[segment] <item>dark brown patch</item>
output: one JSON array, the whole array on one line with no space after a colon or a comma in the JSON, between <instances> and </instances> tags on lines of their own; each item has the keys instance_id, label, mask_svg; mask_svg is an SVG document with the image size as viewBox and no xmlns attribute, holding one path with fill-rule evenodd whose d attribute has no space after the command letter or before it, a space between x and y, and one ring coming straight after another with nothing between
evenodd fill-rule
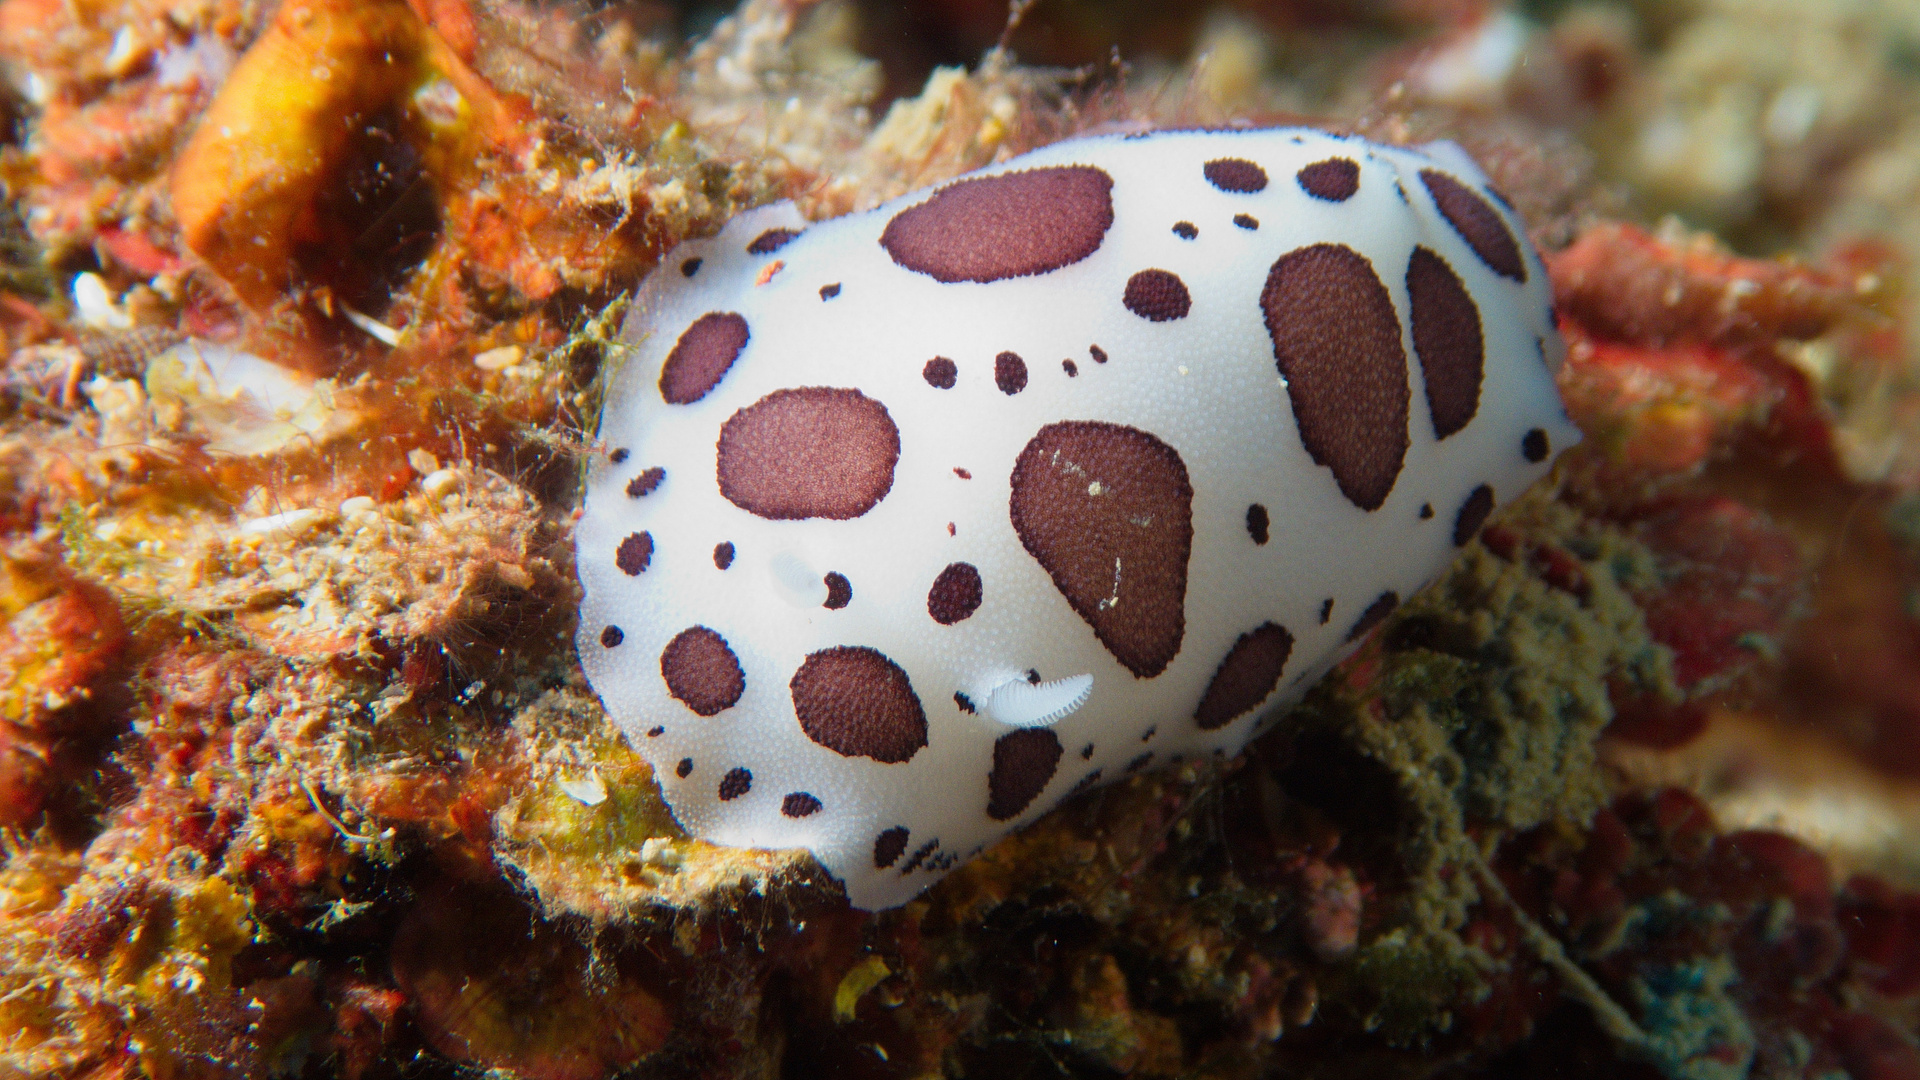
<instances>
[{"instance_id":1,"label":"dark brown patch","mask_svg":"<svg viewBox=\"0 0 1920 1080\"><path fill-rule=\"evenodd\" d=\"M1330 617L1334 604L1333 598L1328 598L1323 601L1320 611L1319 618L1320 625L1325 625L1330 621Z\"/></svg>"},{"instance_id":2,"label":"dark brown patch","mask_svg":"<svg viewBox=\"0 0 1920 1080\"><path fill-rule=\"evenodd\" d=\"M1157 676L1178 653L1184 630L1184 599L1192 537L1191 514L1192 488L1179 453L1153 435L1133 428L1102 422L1070 421L1045 426L1024 448L1011 475L1010 519L1025 548L1049 574L1057 588L1112 655L1139 678Z\"/></svg>"},{"instance_id":3,"label":"dark brown patch","mask_svg":"<svg viewBox=\"0 0 1920 1080\"><path fill-rule=\"evenodd\" d=\"M1490 269L1517 282L1524 283L1527 279L1527 273L1518 243L1499 213L1481 196L1450 175L1433 169L1421 170L1420 177L1441 213Z\"/></svg>"},{"instance_id":4,"label":"dark brown patch","mask_svg":"<svg viewBox=\"0 0 1920 1080\"><path fill-rule=\"evenodd\" d=\"M1095 744L1089 742L1080 750L1080 755L1083 760L1090 760L1093 755L1095 748Z\"/></svg>"},{"instance_id":5,"label":"dark brown patch","mask_svg":"<svg viewBox=\"0 0 1920 1080\"><path fill-rule=\"evenodd\" d=\"M1419 517L1422 521L1431 519L1434 515L1434 510L1431 503L1423 503L1419 511Z\"/></svg>"},{"instance_id":6,"label":"dark brown patch","mask_svg":"<svg viewBox=\"0 0 1920 1080\"><path fill-rule=\"evenodd\" d=\"M932 197L893 216L879 240L896 264L945 282L988 282L1049 272L1078 262L1096 252L1113 221L1110 178L1103 170L1087 166L1058 166L960 180L937 191Z\"/></svg>"},{"instance_id":7,"label":"dark brown patch","mask_svg":"<svg viewBox=\"0 0 1920 1080\"><path fill-rule=\"evenodd\" d=\"M876 869L882 869L890 867L901 858L909 841L910 832L906 826L897 826L883 831L877 835L874 848L874 861Z\"/></svg>"},{"instance_id":8,"label":"dark brown patch","mask_svg":"<svg viewBox=\"0 0 1920 1080\"><path fill-rule=\"evenodd\" d=\"M1270 518L1267 510L1263 505L1255 503L1249 505L1246 515L1246 526L1249 534L1256 545L1265 545L1270 539Z\"/></svg>"},{"instance_id":9,"label":"dark brown patch","mask_svg":"<svg viewBox=\"0 0 1920 1080\"><path fill-rule=\"evenodd\" d=\"M827 301L837 297L841 291L841 287L840 283L831 283L820 287L819 294L823 301Z\"/></svg>"},{"instance_id":10,"label":"dark brown patch","mask_svg":"<svg viewBox=\"0 0 1920 1080\"><path fill-rule=\"evenodd\" d=\"M724 638L705 626L695 626L682 631L671 640L661 654L661 672L671 694L700 716L711 716L737 703L744 691L744 675L737 658Z\"/></svg>"},{"instance_id":11,"label":"dark brown patch","mask_svg":"<svg viewBox=\"0 0 1920 1080\"><path fill-rule=\"evenodd\" d=\"M693 769L694 764L691 758L682 758L677 764L675 768L676 775L683 780L688 777Z\"/></svg>"},{"instance_id":12,"label":"dark brown patch","mask_svg":"<svg viewBox=\"0 0 1920 1080\"><path fill-rule=\"evenodd\" d=\"M1443 258L1425 247L1415 247L1405 278L1410 300L1413 343L1422 369L1435 437L1442 440L1463 429L1477 413L1483 376L1484 352L1480 315L1470 294Z\"/></svg>"},{"instance_id":13,"label":"dark brown patch","mask_svg":"<svg viewBox=\"0 0 1920 1080\"><path fill-rule=\"evenodd\" d=\"M1012 395L1024 389L1028 381L1028 373L1022 358L1010 351L1003 351L996 356L994 373L997 387L1005 394Z\"/></svg>"},{"instance_id":14,"label":"dark brown patch","mask_svg":"<svg viewBox=\"0 0 1920 1080\"><path fill-rule=\"evenodd\" d=\"M618 448L613 450L609 454L609 458L610 462L617 465L625 462L629 456L629 451L625 448Z\"/></svg>"},{"instance_id":15,"label":"dark brown patch","mask_svg":"<svg viewBox=\"0 0 1920 1080\"><path fill-rule=\"evenodd\" d=\"M1316 244L1291 251L1273 264L1260 299L1280 373L1284 378L1302 442L1315 462L1330 469L1342 493L1357 506L1370 511L1384 503L1400 471L1408 445L1409 384L1398 319L1386 288L1366 258L1344 245Z\"/></svg>"},{"instance_id":16,"label":"dark brown patch","mask_svg":"<svg viewBox=\"0 0 1920 1080\"><path fill-rule=\"evenodd\" d=\"M939 840L936 838L925 843L912 854L901 868L899 873L903 876L919 868L939 846Z\"/></svg>"},{"instance_id":17,"label":"dark brown patch","mask_svg":"<svg viewBox=\"0 0 1920 1080\"><path fill-rule=\"evenodd\" d=\"M648 730L647 735L650 738L654 738L664 734L666 730L664 726L656 725Z\"/></svg>"},{"instance_id":18,"label":"dark brown patch","mask_svg":"<svg viewBox=\"0 0 1920 1080\"><path fill-rule=\"evenodd\" d=\"M1495 506L1495 492L1489 485L1481 484L1472 491L1459 510L1453 534L1453 540L1456 546L1464 546L1476 537Z\"/></svg>"},{"instance_id":19,"label":"dark brown patch","mask_svg":"<svg viewBox=\"0 0 1920 1080\"><path fill-rule=\"evenodd\" d=\"M1136 315L1157 322L1184 318L1191 309L1191 296L1183 281L1176 274L1160 269L1149 269L1132 274L1126 286L1123 297L1123 304Z\"/></svg>"},{"instance_id":20,"label":"dark brown patch","mask_svg":"<svg viewBox=\"0 0 1920 1080\"><path fill-rule=\"evenodd\" d=\"M1172 231L1183 239L1192 240L1198 236L1198 228L1190 222L1181 221L1172 226Z\"/></svg>"},{"instance_id":21,"label":"dark brown patch","mask_svg":"<svg viewBox=\"0 0 1920 1080\"><path fill-rule=\"evenodd\" d=\"M1140 736L1140 741L1144 743L1148 742L1156 735L1158 730L1157 725L1152 725Z\"/></svg>"},{"instance_id":22,"label":"dark brown patch","mask_svg":"<svg viewBox=\"0 0 1920 1080\"><path fill-rule=\"evenodd\" d=\"M664 469L656 466L645 470L628 483L625 490L629 497L643 497L652 493L664 479Z\"/></svg>"},{"instance_id":23,"label":"dark brown patch","mask_svg":"<svg viewBox=\"0 0 1920 1080\"><path fill-rule=\"evenodd\" d=\"M616 566L629 576L637 576L648 568L653 550L653 543L649 532L642 531L630 535L619 544L616 550Z\"/></svg>"},{"instance_id":24,"label":"dark brown patch","mask_svg":"<svg viewBox=\"0 0 1920 1080\"><path fill-rule=\"evenodd\" d=\"M785 228L772 228L763 232L747 245L746 250L749 254L761 255L773 253L783 247L799 235L799 231Z\"/></svg>"},{"instance_id":25,"label":"dark brown patch","mask_svg":"<svg viewBox=\"0 0 1920 1080\"><path fill-rule=\"evenodd\" d=\"M1363 637L1391 614L1396 609L1400 602L1396 592L1389 591L1381 594L1366 609L1350 630L1346 638L1348 642L1356 641Z\"/></svg>"},{"instance_id":26,"label":"dark brown patch","mask_svg":"<svg viewBox=\"0 0 1920 1080\"><path fill-rule=\"evenodd\" d=\"M957 478L964 480L969 480L973 477L970 471L962 467L954 467L953 472Z\"/></svg>"},{"instance_id":27,"label":"dark brown patch","mask_svg":"<svg viewBox=\"0 0 1920 1080\"><path fill-rule=\"evenodd\" d=\"M841 646L811 653L790 681L790 690L800 725L811 740L846 757L865 756L887 764L906 762L928 742L925 714L905 672L880 652L870 648Z\"/></svg>"},{"instance_id":28,"label":"dark brown patch","mask_svg":"<svg viewBox=\"0 0 1920 1080\"><path fill-rule=\"evenodd\" d=\"M718 785L717 794L720 801L730 801L748 793L752 784L752 773L744 767L735 767L727 772Z\"/></svg>"},{"instance_id":29,"label":"dark brown patch","mask_svg":"<svg viewBox=\"0 0 1920 1080\"><path fill-rule=\"evenodd\" d=\"M714 547L713 560L715 567L724 571L730 567L735 557L735 545L731 542L722 542Z\"/></svg>"},{"instance_id":30,"label":"dark brown patch","mask_svg":"<svg viewBox=\"0 0 1920 1080\"><path fill-rule=\"evenodd\" d=\"M1108 360L1108 355L1105 350L1097 345L1091 345L1089 348L1089 354L1096 363L1105 364Z\"/></svg>"},{"instance_id":31,"label":"dark brown patch","mask_svg":"<svg viewBox=\"0 0 1920 1080\"><path fill-rule=\"evenodd\" d=\"M790 818L804 818L818 812L822 807L821 801L809 792L791 792L783 798L781 809L782 814Z\"/></svg>"},{"instance_id":32,"label":"dark brown patch","mask_svg":"<svg viewBox=\"0 0 1920 1080\"><path fill-rule=\"evenodd\" d=\"M1341 202L1353 196L1357 191L1360 175L1359 164L1350 158L1336 157L1307 165L1298 171L1296 178L1301 188L1314 197L1331 202Z\"/></svg>"},{"instance_id":33,"label":"dark brown patch","mask_svg":"<svg viewBox=\"0 0 1920 1080\"><path fill-rule=\"evenodd\" d=\"M729 370L749 340L748 323L737 313L711 312L700 317L683 332L666 359L659 381L659 388L665 401L672 404L691 404L705 397Z\"/></svg>"},{"instance_id":34,"label":"dark brown patch","mask_svg":"<svg viewBox=\"0 0 1920 1080\"><path fill-rule=\"evenodd\" d=\"M624 641L624 632L619 626L609 625L603 628L600 637L601 644L606 648L613 648L619 646Z\"/></svg>"},{"instance_id":35,"label":"dark brown patch","mask_svg":"<svg viewBox=\"0 0 1920 1080\"><path fill-rule=\"evenodd\" d=\"M1147 766L1156 755L1154 751L1147 751L1138 755L1129 761L1124 768L1124 773L1131 774L1137 772Z\"/></svg>"},{"instance_id":36,"label":"dark brown patch","mask_svg":"<svg viewBox=\"0 0 1920 1080\"><path fill-rule=\"evenodd\" d=\"M1247 214L1242 213L1234 215L1233 222L1236 226L1250 231L1258 229L1260 224L1257 218Z\"/></svg>"},{"instance_id":37,"label":"dark brown patch","mask_svg":"<svg viewBox=\"0 0 1920 1080\"><path fill-rule=\"evenodd\" d=\"M1217 730L1257 706L1273 692L1282 675L1293 644L1292 634L1279 625L1268 622L1240 636L1219 665L1195 713L1195 720L1202 730Z\"/></svg>"},{"instance_id":38,"label":"dark brown patch","mask_svg":"<svg viewBox=\"0 0 1920 1080\"><path fill-rule=\"evenodd\" d=\"M758 516L775 520L817 518L848 520L866 513L890 491L900 448L899 433L884 406L852 389L806 387L776 391L734 414L723 426L718 443L717 472L720 491L729 501Z\"/></svg>"},{"instance_id":39,"label":"dark brown patch","mask_svg":"<svg viewBox=\"0 0 1920 1080\"><path fill-rule=\"evenodd\" d=\"M703 263L703 259L698 257L694 257L686 260L681 264L680 270L684 277L690 278L694 276L700 268Z\"/></svg>"},{"instance_id":40,"label":"dark brown patch","mask_svg":"<svg viewBox=\"0 0 1920 1080\"><path fill-rule=\"evenodd\" d=\"M1063 359L1062 364L1062 368L1069 377L1076 377L1078 373L1078 367L1072 359Z\"/></svg>"},{"instance_id":41,"label":"dark brown patch","mask_svg":"<svg viewBox=\"0 0 1920 1080\"><path fill-rule=\"evenodd\" d=\"M955 385L957 378L957 365L951 359L944 357L935 357L925 363L922 373L923 379L931 386L942 389L950 389Z\"/></svg>"},{"instance_id":42,"label":"dark brown patch","mask_svg":"<svg viewBox=\"0 0 1920 1080\"><path fill-rule=\"evenodd\" d=\"M988 816L997 821L1009 820L1024 811L1052 780L1062 753L1061 743L1053 731L1043 728L1027 728L1008 733L995 741L989 784Z\"/></svg>"},{"instance_id":43,"label":"dark brown patch","mask_svg":"<svg viewBox=\"0 0 1920 1080\"><path fill-rule=\"evenodd\" d=\"M971 715L976 713L976 708L969 697L963 692L956 691L953 696L957 707L963 712Z\"/></svg>"},{"instance_id":44,"label":"dark brown patch","mask_svg":"<svg viewBox=\"0 0 1920 1080\"><path fill-rule=\"evenodd\" d=\"M1263 190L1268 185L1268 176L1264 169L1255 163L1242 159L1224 158L1207 162L1203 167L1203 175L1213 186L1223 191L1235 193L1254 193Z\"/></svg>"},{"instance_id":45,"label":"dark brown patch","mask_svg":"<svg viewBox=\"0 0 1920 1080\"><path fill-rule=\"evenodd\" d=\"M983 597L983 580L977 568L966 562L956 562L948 565L937 577L928 593L927 608L931 618L943 625L951 625L969 617L978 609Z\"/></svg>"},{"instance_id":46,"label":"dark brown patch","mask_svg":"<svg viewBox=\"0 0 1920 1080\"><path fill-rule=\"evenodd\" d=\"M852 591L849 579L839 572L829 572L824 577L824 582L827 588L827 595L823 607L836 610L846 607L850 603Z\"/></svg>"},{"instance_id":47,"label":"dark brown patch","mask_svg":"<svg viewBox=\"0 0 1920 1080\"><path fill-rule=\"evenodd\" d=\"M1539 428L1533 428L1524 434L1521 445L1523 456L1530 463L1544 462L1550 453L1550 443L1546 432Z\"/></svg>"}]
</instances>

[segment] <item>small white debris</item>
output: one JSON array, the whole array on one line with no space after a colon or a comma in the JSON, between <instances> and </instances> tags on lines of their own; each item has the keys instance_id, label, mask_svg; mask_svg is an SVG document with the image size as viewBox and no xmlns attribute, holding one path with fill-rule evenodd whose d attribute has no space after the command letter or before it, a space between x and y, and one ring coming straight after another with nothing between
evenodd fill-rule
<instances>
[{"instance_id":1,"label":"small white debris","mask_svg":"<svg viewBox=\"0 0 1920 1080\"><path fill-rule=\"evenodd\" d=\"M374 338L391 347L399 343L402 334L399 330L379 322L364 314L342 304L341 309L348 321Z\"/></svg>"},{"instance_id":2,"label":"small white debris","mask_svg":"<svg viewBox=\"0 0 1920 1080\"><path fill-rule=\"evenodd\" d=\"M451 469L440 469L423 477L421 483L422 491L430 497L439 498L455 489L460 481L458 471Z\"/></svg>"},{"instance_id":3,"label":"small white debris","mask_svg":"<svg viewBox=\"0 0 1920 1080\"><path fill-rule=\"evenodd\" d=\"M116 301L103 278L96 273L86 272L75 276L70 289L78 316L82 323L95 329L110 330L130 329L133 325L130 317Z\"/></svg>"},{"instance_id":4,"label":"small white debris","mask_svg":"<svg viewBox=\"0 0 1920 1080\"><path fill-rule=\"evenodd\" d=\"M407 460L410 466L414 471L422 476L430 475L440 470L440 465L437 458L431 452L418 448L408 451Z\"/></svg>"},{"instance_id":5,"label":"small white debris","mask_svg":"<svg viewBox=\"0 0 1920 1080\"><path fill-rule=\"evenodd\" d=\"M276 452L296 442L315 447L351 430L361 420L358 414L335 404L335 385L228 346L190 338L150 360L144 386L155 405L178 409L190 426L211 436L207 449L219 453L258 455Z\"/></svg>"},{"instance_id":6,"label":"small white debris","mask_svg":"<svg viewBox=\"0 0 1920 1080\"><path fill-rule=\"evenodd\" d=\"M240 536L268 536L273 535L296 536L305 532L320 522L327 515L317 508L300 508L249 520L241 523L236 531Z\"/></svg>"},{"instance_id":7,"label":"small white debris","mask_svg":"<svg viewBox=\"0 0 1920 1080\"><path fill-rule=\"evenodd\" d=\"M472 357L474 365L484 371L501 371L518 363L525 352L520 346L503 346L484 351Z\"/></svg>"},{"instance_id":8,"label":"small white debris","mask_svg":"<svg viewBox=\"0 0 1920 1080\"><path fill-rule=\"evenodd\" d=\"M663 868L674 868L680 866L682 859L671 839L666 837L650 837L642 843L640 851L640 860L643 864Z\"/></svg>"},{"instance_id":9,"label":"small white debris","mask_svg":"<svg viewBox=\"0 0 1920 1080\"><path fill-rule=\"evenodd\" d=\"M338 509L341 515L345 517L351 517L363 513L371 513L377 505L373 498L363 495L351 497L341 502Z\"/></svg>"},{"instance_id":10,"label":"small white debris","mask_svg":"<svg viewBox=\"0 0 1920 1080\"><path fill-rule=\"evenodd\" d=\"M595 769L590 769L584 777L558 779L556 783L564 793L582 804L590 807L599 805L607 799L606 787Z\"/></svg>"}]
</instances>

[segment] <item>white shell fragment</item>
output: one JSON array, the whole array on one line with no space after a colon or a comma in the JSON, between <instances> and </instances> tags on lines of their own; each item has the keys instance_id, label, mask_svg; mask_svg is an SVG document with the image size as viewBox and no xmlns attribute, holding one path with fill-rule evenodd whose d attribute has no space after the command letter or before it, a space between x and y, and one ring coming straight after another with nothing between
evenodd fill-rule
<instances>
[{"instance_id":1,"label":"white shell fragment","mask_svg":"<svg viewBox=\"0 0 1920 1080\"><path fill-rule=\"evenodd\" d=\"M260 455L278 452L298 442L316 447L351 430L361 418L351 410L336 405L333 380L319 380L247 352L212 342L189 338L154 357L148 363L144 385L154 404L182 409L191 426L210 436L206 449L218 453Z\"/></svg>"},{"instance_id":2,"label":"white shell fragment","mask_svg":"<svg viewBox=\"0 0 1920 1080\"><path fill-rule=\"evenodd\" d=\"M1076 791L1161 763L1236 750L1452 559L1491 512L1545 474L1554 453L1577 440L1552 383L1560 355L1545 272L1515 217L1457 146L1396 149L1301 128L1093 138L1061 143L866 213L809 226L788 203L740 215L715 237L683 243L642 288L625 332L633 354L611 381L576 544L584 594L578 643L585 673L633 744L650 760L678 820L695 836L724 845L810 848L862 909L895 906Z\"/></svg>"}]
</instances>

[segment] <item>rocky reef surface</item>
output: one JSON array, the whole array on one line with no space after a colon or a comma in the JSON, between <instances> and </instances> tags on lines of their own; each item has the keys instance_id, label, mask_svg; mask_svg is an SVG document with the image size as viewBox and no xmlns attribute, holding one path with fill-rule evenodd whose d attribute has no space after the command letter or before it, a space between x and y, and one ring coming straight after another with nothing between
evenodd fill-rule
<instances>
[{"instance_id":1,"label":"rocky reef surface","mask_svg":"<svg viewBox=\"0 0 1920 1080\"><path fill-rule=\"evenodd\" d=\"M1492 4L1475 0L1245 0L1216 8L1063 0L1018 5L752 0L731 13L689 7L413 0L0 0L0 859L0 1077L430 1077L1384 1077L1920 1078L1920 291L1920 3L1789 0ZM778 197L821 219L1080 132L1305 121L1394 143L1456 138L1484 164L1546 250L1570 354L1561 389L1587 441L1238 760L1152 769L1074 800L896 912L856 913L806 853L720 849L687 838L583 681L572 648L571 514L626 295L673 243Z\"/></svg>"}]
</instances>

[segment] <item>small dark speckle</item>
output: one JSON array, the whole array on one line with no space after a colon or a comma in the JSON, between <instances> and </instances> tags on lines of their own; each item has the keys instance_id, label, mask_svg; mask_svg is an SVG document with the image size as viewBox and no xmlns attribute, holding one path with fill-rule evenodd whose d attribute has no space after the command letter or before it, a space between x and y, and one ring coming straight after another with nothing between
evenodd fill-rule
<instances>
[{"instance_id":1,"label":"small dark speckle","mask_svg":"<svg viewBox=\"0 0 1920 1080\"><path fill-rule=\"evenodd\" d=\"M950 537L956 536L957 534L956 526L954 522L949 522L947 525L947 530Z\"/></svg>"},{"instance_id":2,"label":"small dark speckle","mask_svg":"<svg viewBox=\"0 0 1920 1080\"><path fill-rule=\"evenodd\" d=\"M1062 364L1062 368L1069 377L1075 377L1078 373L1078 368L1074 361L1070 359L1063 359Z\"/></svg>"},{"instance_id":3,"label":"small dark speckle","mask_svg":"<svg viewBox=\"0 0 1920 1080\"><path fill-rule=\"evenodd\" d=\"M1157 725L1148 728L1140 737L1140 741L1144 743L1150 741L1157 733Z\"/></svg>"},{"instance_id":4,"label":"small dark speckle","mask_svg":"<svg viewBox=\"0 0 1920 1080\"><path fill-rule=\"evenodd\" d=\"M776 252L800 234L797 230L782 228L772 228L763 232L747 245L746 250L749 254L762 255Z\"/></svg>"},{"instance_id":5,"label":"small dark speckle","mask_svg":"<svg viewBox=\"0 0 1920 1080\"><path fill-rule=\"evenodd\" d=\"M841 290L841 286L838 282L833 284L823 285L819 290L819 295L823 301L830 300L838 296Z\"/></svg>"},{"instance_id":6,"label":"small dark speckle","mask_svg":"<svg viewBox=\"0 0 1920 1080\"><path fill-rule=\"evenodd\" d=\"M1419 513L1420 520L1426 520L1431 519L1434 515L1433 506L1429 503L1423 503Z\"/></svg>"},{"instance_id":7,"label":"small dark speckle","mask_svg":"<svg viewBox=\"0 0 1920 1080\"><path fill-rule=\"evenodd\" d=\"M704 259L697 257L686 259L681 265L680 270L684 277L691 278L696 274L702 265Z\"/></svg>"},{"instance_id":8,"label":"small dark speckle","mask_svg":"<svg viewBox=\"0 0 1920 1080\"><path fill-rule=\"evenodd\" d=\"M748 793L752 784L752 773L745 768L737 767L728 772L722 779L717 790L718 798L723 801L730 801Z\"/></svg>"},{"instance_id":9,"label":"small dark speckle","mask_svg":"<svg viewBox=\"0 0 1920 1080\"><path fill-rule=\"evenodd\" d=\"M625 448L618 448L610 452L609 459L613 464L620 464L625 462L629 456L629 451Z\"/></svg>"},{"instance_id":10,"label":"small dark speckle","mask_svg":"<svg viewBox=\"0 0 1920 1080\"><path fill-rule=\"evenodd\" d=\"M852 591L849 579L839 572L829 572L824 577L824 582L827 588L827 596L823 606L835 610L844 608L850 603Z\"/></svg>"},{"instance_id":11,"label":"small dark speckle","mask_svg":"<svg viewBox=\"0 0 1920 1080\"><path fill-rule=\"evenodd\" d=\"M956 691L953 696L957 707L963 712L969 714L976 714L976 709L970 698L962 692Z\"/></svg>"},{"instance_id":12,"label":"small dark speckle","mask_svg":"<svg viewBox=\"0 0 1920 1080\"><path fill-rule=\"evenodd\" d=\"M1320 610L1319 621L1320 625L1325 625L1329 622L1334 603L1333 598L1328 598L1324 600Z\"/></svg>"},{"instance_id":13,"label":"small dark speckle","mask_svg":"<svg viewBox=\"0 0 1920 1080\"><path fill-rule=\"evenodd\" d=\"M1180 221L1173 226L1172 231L1181 238L1188 240L1196 239L1198 232L1197 227L1190 222Z\"/></svg>"},{"instance_id":14,"label":"small dark speckle","mask_svg":"<svg viewBox=\"0 0 1920 1080\"><path fill-rule=\"evenodd\" d=\"M650 738L654 738L664 734L665 730L664 726L654 726L648 730L647 735Z\"/></svg>"},{"instance_id":15,"label":"small dark speckle","mask_svg":"<svg viewBox=\"0 0 1920 1080\"><path fill-rule=\"evenodd\" d=\"M1536 463L1544 461L1550 454L1550 443L1546 432L1539 428L1534 428L1525 433L1522 442L1522 452L1527 462Z\"/></svg>"},{"instance_id":16,"label":"small dark speckle","mask_svg":"<svg viewBox=\"0 0 1920 1080\"><path fill-rule=\"evenodd\" d=\"M1250 215L1244 213L1235 215L1232 222L1237 226L1249 230L1257 230L1259 227L1259 221Z\"/></svg>"},{"instance_id":17,"label":"small dark speckle","mask_svg":"<svg viewBox=\"0 0 1920 1080\"><path fill-rule=\"evenodd\" d=\"M612 648L619 646L624 641L624 632L617 626L609 625L604 628L600 636L600 640L603 647Z\"/></svg>"},{"instance_id":18,"label":"small dark speckle","mask_svg":"<svg viewBox=\"0 0 1920 1080\"><path fill-rule=\"evenodd\" d=\"M961 467L955 467L952 471L959 479L967 480L971 479L972 475L969 470Z\"/></svg>"},{"instance_id":19,"label":"small dark speckle","mask_svg":"<svg viewBox=\"0 0 1920 1080\"><path fill-rule=\"evenodd\" d=\"M1041 677L1037 670L1031 668L1026 671L1026 678L1029 683L1036 685L1041 682Z\"/></svg>"},{"instance_id":20,"label":"small dark speckle","mask_svg":"<svg viewBox=\"0 0 1920 1080\"><path fill-rule=\"evenodd\" d=\"M1108 355L1099 345L1091 345L1089 348L1089 353L1092 359L1097 363L1105 364L1108 359Z\"/></svg>"},{"instance_id":21,"label":"small dark speckle","mask_svg":"<svg viewBox=\"0 0 1920 1080\"><path fill-rule=\"evenodd\" d=\"M679 778L684 779L688 777L692 771L694 764L692 758L682 758L676 766L675 773Z\"/></svg>"},{"instance_id":22,"label":"small dark speckle","mask_svg":"<svg viewBox=\"0 0 1920 1080\"><path fill-rule=\"evenodd\" d=\"M1249 505L1246 515L1246 526L1250 536L1257 545L1265 545L1270 537L1270 519L1268 511L1262 504L1255 503Z\"/></svg>"},{"instance_id":23,"label":"small dark speckle","mask_svg":"<svg viewBox=\"0 0 1920 1080\"><path fill-rule=\"evenodd\" d=\"M655 466L645 470L638 476L629 482L625 490L629 497L644 497L652 493L664 479L665 473L663 468Z\"/></svg>"},{"instance_id":24,"label":"small dark speckle","mask_svg":"<svg viewBox=\"0 0 1920 1080\"><path fill-rule=\"evenodd\" d=\"M717 568L724 571L730 567L735 557L735 548L733 542L723 542L715 546L713 553L713 562Z\"/></svg>"},{"instance_id":25,"label":"small dark speckle","mask_svg":"<svg viewBox=\"0 0 1920 1080\"><path fill-rule=\"evenodd\" d=\"M1090 742L1083 747L1079 754L1083 760L1090 760L1093 755L1096 745Z\"/></svg>"}]
</instances>

